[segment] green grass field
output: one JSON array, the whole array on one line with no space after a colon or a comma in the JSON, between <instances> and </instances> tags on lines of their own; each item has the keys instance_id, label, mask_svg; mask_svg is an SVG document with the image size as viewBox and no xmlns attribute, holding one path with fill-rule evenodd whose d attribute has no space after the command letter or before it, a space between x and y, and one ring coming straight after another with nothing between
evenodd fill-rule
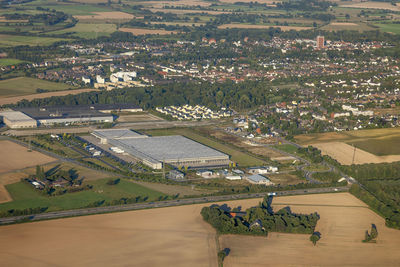
<instances>
[{"instance_id":1,"label":"green grass field","mask_svg":"<svg viewBox=\"0 0 400 267\"><path fill-rule=\"evenodd\" d=\"M75 36L88 39L95 38L103 36L108 36L112 33L116 31L117 29L115 24L95 23L91 24L87 23L77 23L74 27L62 30L51 32L53 34L57 34L72 33L73 36Z\"/></svg>"},{"instance_id":2,"label":"green grass field","mask_svg":"<svg viewBox=\"0 0 400 267\"><path fill-rule=\"evenodd\" d=\"M43 45L49 45L59 41L65 41L68 39L56 38L44 37L28 36L6 35L0 35L0 47L8 47L26 45L32 46Z\"/></svg>"},{"instance_id":3,"label":"green grass field","mask_svg":"<svg viewBox=\"0 0 400 267\"><path fill-rule=\"evenodd\" d=\"M18 59L4 58L0 58L0 66L8 66L17 64L21 63L25 62Z\"/></svg>"},{"instance_id":4,"label":"green grass field","mask_svg":"<svg viewBox=\"0 0 400 267\"><path fill-rule=\"evenodd\" d=\"M388 32L396 34L400 34L400 24L389 23L387 24L374 24L374 25L379 27L380 30L384 32Z\"/></svg>"},{"instance_id":5,"label":"green grass field","mask_svg":"<svg viewBox=\"0 0 400 267\"><path fill-rule=\"evenodd\" d=\"M55 9L55 10L64 12L65 13L72 15L90 15L94 13L92 12L104 12L113 11L112 8L109 8L105 6L101 6L84 4L75 3L73 4L58 4L42 6L45 8Z\"/></svg>"},{"instance_id":6,"label":"green grass field","mask_svg":"<svg viewBox=\"0 0 400 267\"><path fill-rule=\"evenodd\" d=\"M66 90L74 87L63 83L59 83L42 80L34 78L24 77L17 77L19 78L14 78L0 81L0 97L7 97L34 94L38 88L47 90L52 91Z\"/></svg>"},{"instance_id":7,"label":"green grass field","mask_svg":"<svg viewBox=\"0 0 400 267\"><path fill-rule=\"evenodd\" d=\"M174 135L181 135L215 149L227 154L231 156L231 160L238 164L242 167L245 166L258 166L266 164L266 162L236 149L208 138L194 132L193 130L185 128L180 129L171 129L149 130L145 132L153 136Z\"/></svg>"},{"instance_id":8,"label":"green grass field","mask_svg":"<svg viewBox=\"0 0 400 267\"><path fill-rule=\"evenodd\" d=\"M291 154L295 154L297 151L297 147L293 145L289 144L281 144L279 145L275 145L275 149L276 148L280 150Z\"/></svg>"},{"instance_id":9,"label":"green grass field","mask_svg":"<svg viewBox=\"0 0 400 267\"><path fill-rule=\"evenodd\" d=\"M93 189L85 191L73 193L69 193L59 196L47 197L34 190L32 186L22 182L7 185L6 188L14 201L0 204L0 210L3 211L13 209L20 209L40 207L48 207L48 211L52 211L68 209L74 209L84 207L94 202L103 200L108 201L119 199L123 197L147 196L149 201L156 200L160 195L166 195L156 191L134 183L127 180L121 180L119 184L111 186L105 183L110 179L100 179L102 180L90 181L89 184L93 185Z\"/></svg>"}]
</instances>

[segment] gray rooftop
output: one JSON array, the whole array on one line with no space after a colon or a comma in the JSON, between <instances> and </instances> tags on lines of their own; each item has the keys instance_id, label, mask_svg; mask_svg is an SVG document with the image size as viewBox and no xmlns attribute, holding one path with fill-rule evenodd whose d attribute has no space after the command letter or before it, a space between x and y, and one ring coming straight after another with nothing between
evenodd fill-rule
<instances>
[{"instance_id":1,"label":"gray rooftop","mask_svg":"<svg viewBox=\"0 0 400 267\"><path fill-rule=\"evenodd\" d=\"M126 129L107 129L105 130L97 130L93 132L93 136L94 135L99 138L113 139L117 139L136 138L143 138L147 137L146 135L142 135L136 132Z\"/></svg>"},{"instance_id":2,"label":"gray rooftop","mask_svg":"<svg viewBox=\"0 0 400 267\"><path fill-rule=\"evenodd\" d=\"M217 158L220 159L229 159L229 156L221 152L191 140L182 136L158 136L160 137L137 138L110 140L112 144L117 145L129 152L136 154L145 155L150 158L161 162L177 161L181 160Z\"/></svg>"},{"instance_id":3,"label":"gray rooftop","mask_svg":"<svg viewBox=\"0 0 400 267\"><path fill-rule=\"evenodd\" d=\"M5 112L0 112L0 116L2 116L6 118L10 121L14 122L19 121L30 121L34 120L34 119L19 111L3 111Z\"/></svg>"},{"instance_id":4,"label":"gray rooftop","mask_svg":"<svg viewBox=\"0 0 400 267\"><path fill-rule=\"evenodd\" d=\"M270 181L269 179L261 175L257 174L249 176L247 178L252 181L254 182L269 181Z\"/></svg>"}]
</instances>

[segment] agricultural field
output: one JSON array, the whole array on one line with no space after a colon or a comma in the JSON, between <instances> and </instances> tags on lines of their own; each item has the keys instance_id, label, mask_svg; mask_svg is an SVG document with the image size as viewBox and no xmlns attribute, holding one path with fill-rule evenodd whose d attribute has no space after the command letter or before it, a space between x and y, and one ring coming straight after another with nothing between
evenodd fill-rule
<instances>
[{"instance_id":1,"label":"agricultural field","mask_svg":"<svg viewBox=\"0 0 400 267\"><path fill-rule=\"evenodd\" d=\"M1 153L0 154L0 173L8 172L38 165L40 165L55 161L56 159L38 152L34 151L28 152L28 149L25 147L8 140L0 140Z\"/></svg>"},{"instance_id":2,"label":"agricultural field","mask_svg":"<svg viewBox=\"0 0 400 267\"><path fill-rule=\"evenodd\" d=\"M268 258L268 264L280 266L325 266L329 265L342 266L378 265L383 266L395 266L400 259L398 252L400 245L400 231L385 227L383 219L374 213L363 203L348 193L299 196L279 197L274 199L273 204L274 210L289 205L295 213L309 213L317 211L321 218L318 222L317 229L322 235L321 240L313 247L308 235L271 233L266 237L228 235L219 237L219 248L217 247L215 230L201 218L200 212L202 207L211 204L204 204L106 214L4 226L0 228L1 239L0 243L1 263L7 266L17 266L25 263L31 266L52 265L62 262L66 265L102 265L131 264L143 266L217 266L217 249L225 248L230 248L230 255L225 259L224 266L263 266ZM365 232L372 223L376 224L379 234L376 244L361 243ZM246 200L223 202L232 207L240 206L244 209L257 205L261 199ZM62 250L57 246L60 242L64 245ZM163 251L154 257L154 251ZM22 234L24 238L16 238Z\"/></svg>"},{"instance_id":3,"label":"agricultural field","mask_svg":"<svg viewBox=\"0 0 400 267\"><path fill-rule=\"evenodd\" d=\"M74 36L82 38L91 39L103 36L109 36L109 35L117 30L117 28L115 24L105 23L84 23L78 22L74 27L57 31L51 33L54 34L66 34L64 33L70 34Z\"/></svg>"},{"instance_id":4,"label":"agricultural field","mask_svg":"<svg viewBox=\"0 0 400 267\"><path fill-rule=\"evenodd\" d=\"M312 145L322 150L323 154L327 154L334 158L343 164L351 164L353 159L354 149L353 145L356 147L355 152L355 164L392 162L400 160L400 150L399 146L400 142L400 129L396 128L388 128L384 129L377 129L342 132L335 132L316 134L300 135L295 137L296 141L304 146L308 145Z\"/></svg>"},{"instance_id":5,"label":"agricultural field","mask_svg":"<svg viewBox=\"0 0 400 267\"><path fill-rule=\"evenodd\" d=\"M344 2L346 4L341 4L338 6L342 7L351 8L370 9L379 9L395 11L400 11L400 7L398 3L395 5L393 5L389 2L382 2L366 1L368 2L363 2L347 4L348 3Z\"/></svg>"},{"instance_id":6,"label":"agricultural field","mask_svg":"<svg viewBox=\"0 0 400 267\"><path fill-rule=\"evenodd\" d=\"M41 194L33 189L31 185L21 182L6 185L5 187L9 193L13 201L0 204L0 210L20 209L42 207L48 207L48 211L82 208L95 202L102 201L110 201L122 198L137 197L137 196L148 197L148 200L155 200L163 194L161 193L123 179L118 184L111 186L106 184L110 178L87 181L85 183L92 185L93 189L72 193L68 193L58 196L49 197Z\"/></svg>"},{"instance_id":7,"label":"agricultural field","mask_svg":"<svg viewBox=\"0 0 400 267\"><path fill-rule=\"evenodd\" d=\"M23 61L18 59L4 58L0 58L0 66L7 66L19 64L25 62Z\"/></svg>"},{"instance_id":8,"label":"agricultural field","mask_svg":"<svg viewBox=\"0 0 400 267\"><path fill-rule=\"evenodd\" d=\"M26 95L30 95L35 93L37 89L42 89L52 91L59 91L63 90L72 89L73 87L69 85L63 83L59 83L42 80L34 78L24 77L17 77L19 78L14 78L0 81L0 98L1 98Z\"/></svg>"},{"instance_id":9,"label":"agricultural field","mask_svg":"<svg viewBox=\"0 0 400 267\"><path fill-rule=\"evenodd\" d=\"M251 166L261 166L266 164L266 162L262 160L243 152L236 149L232 147L218 142L203 136L196 133L193 130L181 128L183 129L172 129L154 130L150 130L146 131L146 135L147 134L155 136L166 135L182 135L188 138L220 151L227 154L231 156L231 160L237 163L240 167Z\"/></svg>"},{"instance_id":10,"label":"agricultural field","mask_svg":"<svg viewBox=\"0 0 400 267\"><path fill-rule=\"evenodd\" d=\"M321 239L316 246L312 245L308 235L275 233L269 233L268 238L247 236L224 235L220 237L220 248L229 247L231 252L224 262L225 266L262 266L268 258L268 264L280 266L364 266L368 265L393 266L397 265L400 255L396 252L400 247L400 231L387 228L383 219L366 207L364 203L347 193L339 193L337 194L329 194L279 197L274 199L273 206L275 210L290 205L292 212L307 214L315 211L321 216L316 228L321 234ZM379 234L376 244L361 243L367 229L370 229L372 223L376 224Z\"/></svg>"},{"instance_id":11,"label":"agricultural field","mask_svg":"<svg viewBox=\"0 0 400 267\"><path fill-rule=\"evenodd\" d=\"M369 31L374 30L374 28L370 26L369 27L366 23L360 22L355 23L353 22L333 22L329 24L322 27L321 28L322 30L331 31L348 30L365 31Z\"/></svg>"},{"instance_id":12,"label":"agricultural field","mask_svg":"<svg viewBox=\"0 0 400 267\"><path fill-rule=\"evenodd\" d=\"M7 97L0 97L0 105L13 104L15 104L20 101L25 99L29 101L36 99L46 98L54 96L62 96L79 94L81 93L94 91L98 91L98 89L77 89L73 90L57 91L43 93L31 94L21 96Z\"/></svg>"},{"instance_id":13,"label":"agricultural field","mask_svg":"<svg viewBox=\"0 0 400 267\"><path fill-rule=\"evenodd\" d=\"M24 45L34 46L41 45L48 45L61 41L68 41L67 39L57 38L46 37L26 36L10 35L0 34L0 47L8 47Z\"/></svg>"},{"instance_id":14,"label":"agricultural field","mask_svg":"<svg viewBox=\"0 0 400 267\"><path fill-rule=\"evenodd\" d=\"M322 155L328 155L336 160L340 163L344 165L359 164L393 162L400 161L400 155L377 156L373 154L358 148L354 149L354 147L348 144L341 142L330 142L326 143L320 143L310 144L315 147L322 151Z\"/></svg>"},{"instance_id":15,"label":"agricultural field","mask_svg":"<svg viewBox=\"0 0 400 267\"><path fill-rule=\"evenodd\" d=\"M283 31L287 31L294 30L298 31L302 30L306 30L311 29L311 27L291 26L286 26L266 25L262 25L242 24L222 24L224 25L220 25L218 28L222 29L233 28L239 28L244 29L242 28L257 29L264 29L275 28L279 28Z\"/></svg>"},{"instance_id":16,"label":"agricultural field","mask_svg":"<svg viewBox=\"0 0 400 267\"><path fill-rule=\"evenodd\" d=\"M174 31L169 31L161 29L153 29L135 28L120 28L119 31L125 32L129 32L133 34L134 35L138 35L155 34L162 35L175 34L178 32Z\"/></svg>"},{"instance_id":17,"label":"agricultural field","mask_svg":"<svg viewBox=\"0 0 400 267\"><path fill-rule=\"evenodd\" d=\"M135 17L131 14L127 13L118 11L113 11L111 12L95 12L94 11L92 15L77 15L73 17L77 18L80 21L89 21L89 22L94 20L111 21L119 21L130 20L134 18Z\"/></svg>"},{"instance_id":18,"label":"agricultural field","mask_svg":"<svg viewBox=\"0 0 400 267\"><path fill-rule=\"evenodd\" d=\"M386 24L373 24L378 27L379 27L380 30L384 32L392 33L396 34L400 34L400 24L388 23L384 23Z\"/></svg>"}]
</instances>

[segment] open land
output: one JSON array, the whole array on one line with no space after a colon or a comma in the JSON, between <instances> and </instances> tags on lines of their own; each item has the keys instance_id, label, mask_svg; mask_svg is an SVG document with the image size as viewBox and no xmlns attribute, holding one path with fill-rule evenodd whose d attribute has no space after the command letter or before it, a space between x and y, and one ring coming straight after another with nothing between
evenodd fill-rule
<instances>
[{"instance_id":1,"label":"open land","mask_svg":"<svg viewBox=\"0 0 400 267\"><path fill-rule=\"evenodd\" d=\"M137 35L156 34L165 35L168 34L175 34L178 32L174 31L170 31L159 29L152 29L134 28L120 28L119 31L125 32L129 32L133 34L133 35Z\"/></svg>"},{"instance_id":2,"label":"open land","mask_svg":"<svg viewBox=\"0 0 400 267\"><path fill-rule=\"evenodd\" d=\"M1 148L0 157L0 173L8 172L10 171L17 170L33 166L45 164L57 160L51 157L35 151L28 152L27 148L11 141L6 140L2 140L0 143Z\"/></svg>"},{"instance_id":3,"label":"open land","mask_svg":"<svg viewBox=\"0 0 400 267\"><path fill-rule=\"evenodd\" d=\"M31 46L42 45L49 45L59 41L68 40L66 39L58 38L44 37L28 36L24 36L10 35L0 34L0 46L7 47L17 46L20 45L27 45Z\"/></svg>"},{"instance_id":4,"label":"open land","mask_svg":"<svg viewBox=\"0 0 400 267\"><path fill-rule=\"evenodd\" d=\"M227 11L222 11L204 10L198 10L180 9L173 9L155 8L149 8L150 11L154 13L159 12L167 13L180 14L186 14L191 13L189 14L199 13L203 13L211 15L228 14L232 13Z\"/></svg>"},{"instance_id":5,"label":"open land","mask_svg":"<svg viewBox=\"0 0 400 267\"><path fill-rule=\"evenodd\" d=\"M143 266L173 265L178 266L217 266L215 234L215 230L201 219L200 210L205 204L107 214L5 226L0 227L0 263L6 266L14 266L26 263L32 266L49 266L54 265L65 266L112 265L128 264ZM220 248L231 248L230 254L225 260L225 266L265 266L265 264L280 266L307 266L316 265L320 266L335 265L357 266L365 265L395 266L400 258L397 252L400 247L400 231L385 227L383 219L366 207L366 205L348 193L337 193L300 196L276 197L273 203L274 210L289 204L294 212L305 213L319 212L321 218L317 225L317 231L321 232L322 237L315 247L310 241L308 235L294 234L270 233L268 237L261 237L230 235L220 236ZM376 224L379 232L377 244L361 243L365 232L372 223ZM223 202L232 207L240 206L244 209L257 205L260 199L250 199L237 201ZM59 248L60 241L63 245L63 249ZM153 257L156 250L158 257Z\"/></svg>"},{"instance_id":6,"label":"open land","mask_svg":"<svg viewBox=\"0 0 400 267\"><path fill-rule=\"evenodd\" d=\"M24 62L18 59L4 58L0 58L0 66L6 66L15 65L21 63L22 63Z\"/></svg>"},{"instance_id":7,"label":"open land","mask_svg":"<svg viewBox=\"0 0 400 267\"><path fill-rule=\"evenodd\" d=\"M0 210L5 211L12 209L21 209L43 207L48 207L48 211L68 210L87 207L87 206L97 202L106 201L118 200L122 198L129 198L141 196L141 198L148 197L148 201L154 201L164 194L159 192L131 182L122 178L118 184L111 186L106 184L109 178L105 179L101 179L86 181L83 182L94 187L92 189L49 197L38 192L29 184L22 182L13 183L5 186L13 201L0 204Z\"/></svg>"},{"instance_id":8,"label":"open land","mask_svg":"<svg viewBox=\"0 0 400 267\"><path fill-rule=\"evenodd\" d=\"M24 99L30 101L34 99L49 98L47 97L58 96L62 96L79 94L81 93L94 91L98 91L98 89L75 89L77 90L72 90L58 91L42 93L25 95L23 96L8 97L2 98L0 95L0 105L13 104L14 104Z\"/></svg>"},{"instance_id":9,"label":"open land","mask_svg":"<svg viewBox=\"0 0 400 267\"><path fill-rule=\"evenodd\" d=\"M364 150L377 156L381 156L400 155L400 128L384 128L382 129L376 129L353 131L339 132L335 132L315 134L299 135L295 137L298 143L304 145L333 142L343 142L350 145L353 145L360 149Z\"/></svg>"},{"instance_id":10,"label":"open land","mask_svg":"<svg viewBox=\"0 0 400 267\"><path fill-rule=\"evenodd\" d=\"M366 2L360 2L360 3L344 4L339 6L344 7L357 8L376 9L382 9L394 11L400 11L400 8L398 4L394 5L388 2L379 2L370 1Z\"/></svg>"},{"instance_id":11,"label":"open land","mask_svg":"<svg viewBox=\"0 0 400 267\"><path fill-rule=\"evenodd\" d=\"M146 6L150 5L153 7L158 8L162 8L165 6L197 6L206 7L211 5L212 3L207 1L197 0L178 0L176 1L148 1L138 2L138 4L146 5Z\"/></svg>"},{"instance_id":12,"label":"open land","mask_svg":"<svg viewBox=\"0 0 400 267\"><path fill-rule=\"evenodd\" d=\"M35 93L37 89L42 89L52 91L64 90L69 89L74 87L63 83L59 83L42 80L34 78L24 77L17 77L19 78L14 78L0 81L0 97L7 97L25 95L29 95Z\"/></svg>"},{"instance_id":13,"label":"open land","mask_svg":"<svg viewBox=\"0 0 400 267\"><path fill-rule=\"evenodd\" d=\"M79 15L73 16L76 18L80 20L80 21L85 20L129 20L134 18L135 17L131 14L123 12L117 11L113 11L111 12L93 12L93 15Z\"/></svg>"},{"instance_id":14,"label":"open land","mask_svg":"<svg viewBox=\"0 0 400 267\"><path fill-rule=\"evenodd\" d=\"M267 258L268 265L275 266L370 266L375 265L396 266L400 256L396 251L400 248L400 231L392 229L386 227L384 219L380 217L369 209L364 203L347 193L333 194L278 197L273 201L274 210L289 205L294 213L311 213L316 211L321 217L317 224L316 231L321 232L321 240L314 247L309 240L309 235L274 233L270 233L267 238L259 237L229 235L220 237L220 244L222 248L227 247L231 249L231 254L225 259L224 266L265 266ZM371 227L371 223L375 223L379 232L377 244L369 244L360 242L364 237L365 231Z\"/></svg>"},{"instance_id":15,"label":"open land","mask_svg":"<svg viewBox=\"0 0 400 267\"><path fill-rule=\"evenodd\" d=\"M291 26L285 26L265 25L261 25L243 24L224 24L217 27L221 29L232 28L240 28L259 29L277 28L281 28L282 31L299 30L297 31L311 29L311 27Z\"/></svg>"},{"instance_id":16,"label":"open land","mask_svg":"<svg viewBox=\"0 0 400 267\"><path fill-rule=\"evenodd\" d=\"M336 160L340 163L344 165L359 164L393 162L400 161L400 155L377 156L361 149L354 149L354 147L348 144L341 142L329 142L327 143L316 143L311 145L321 150L323 155L328 155ZM353 160L353 154L354 156L354 163Z\"/></svg>"},{"instance_id":17,"label":"open land","mask_svg":"<svg viewBox=\"0 0 400 267\"><path fill-rule=\"evenodd\" d=\"M346 30L366 31L370 30L374 30L374 28L364 23L360 22L356 23L348 22L333 22L329 24L322 27L320 28L323 30L331 31Z\"/></svg>"},{"instance_id":18,"label":"open land","mask_svg":"<svg viewBox=\"0 0 400 267\"><path fill-rule=\"evenodd\" d=\"M109 36L109 35L117 30L117 28L115 24L107 23L84 23L78 22L74 27L52 32L54 34L61 34L70 33L75 36L88 39L91 38L96 38L102 36Z\"/></svg>"}]
</instances>

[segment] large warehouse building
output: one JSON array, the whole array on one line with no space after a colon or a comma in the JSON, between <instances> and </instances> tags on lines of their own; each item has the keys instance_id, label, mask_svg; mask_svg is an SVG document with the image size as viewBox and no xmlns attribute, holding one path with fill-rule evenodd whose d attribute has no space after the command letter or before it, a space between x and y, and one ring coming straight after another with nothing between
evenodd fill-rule
<instances>
[{"instance_id":1,"label":"large warehouse building","mask_svg":"<svg viewBox=\"0 0 400 267\"><path fill-rule=\"evenodd\" d=\"M134 132L127 129L117 129L115 130L99 130L92 133L95 137L100 139L101 143L107 143L112 146L116 147L154 169L161 169L164 163L170 164L174 166L182 166L195 168L198 167L217 167L229 165L229 156L223 153L194 141L182 136L163 136L151 137Z\"/></svg>"},{"instance_id":2,"label":"large warehouse building","mask_svg":"<svg viewBox=\"0 0 400 267\"><path fill-rule=\"evenodd\" d=\"M24 128L32 128L37 127L37 121L33 119L25 114L19 111L2 111L4 112L0 112L0 115L3 119L4 124L13 129Z\"/></svg>"},{"instance_id":3,"label":"large warehouse building","mask_svg":"<svg viewBox=\"0 0 400 267\"><path fill-rule=\"evenodd\" d=\"M87 106L75 106L71 107L55 107L33 108L21 108L17 110L22 112L37 121L39 125L69 124L94 123L113 122L114 119L112 115L103 113L98 111Z\"/></svg>"}]
</instances>

